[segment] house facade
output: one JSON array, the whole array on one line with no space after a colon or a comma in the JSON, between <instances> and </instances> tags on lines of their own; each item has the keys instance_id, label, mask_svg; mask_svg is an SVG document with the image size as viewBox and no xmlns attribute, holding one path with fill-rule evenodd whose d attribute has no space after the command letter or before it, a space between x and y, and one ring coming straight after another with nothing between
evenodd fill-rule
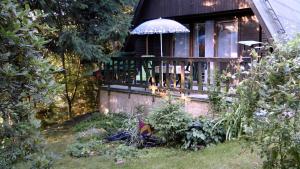
<instances>
[{"instance_id":1,"label":"house facade","mask_svg":"<svg viewBox=\"0 0 300 169\"><path fill-rule=\"evenodd\" d=\"M124 112L130 112L134 111L134 107L141 105L146 105L150 108L155 106L165 91L172 91L173 96L184 97L189 97L190 102L185 106L187 111L194 115L205 115L209 114L209 106L207 94L208 88L215 84L215 72L219 72L226 71L234 73L236 67L247 66L252 60L249 52L254 46L243 45L237 42L244 41L267 42L271 39L274 39L287 32L282 23L282 18L287 18L278 16L276 9L280 8L280 4L276 3L277 0L263 0L140 0L135 10L135 15L133 21L133 28L146 21L159 18L161 17L178 21L191 31L187 33L163 34L163 57L161 57L160 42L160 35L129 36L126 42L124 50L126 55L114 58L109 64L103 66L103 84L100 96L101 111ZM234 84L227 84L227 89ZM260 46L259 42L256 47Z\"/></svg>"}]
</instances>

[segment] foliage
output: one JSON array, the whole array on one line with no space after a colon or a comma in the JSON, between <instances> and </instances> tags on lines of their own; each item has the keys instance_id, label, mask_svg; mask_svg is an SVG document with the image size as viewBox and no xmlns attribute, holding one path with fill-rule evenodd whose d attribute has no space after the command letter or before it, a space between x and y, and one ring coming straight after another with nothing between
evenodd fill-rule
<instances>
[{"instance_id":1,"label":"foliage","mask_svg":"<svg viewBox=\"0 0 300 169\"><path fill-rule=\"evenodd\" d=\"M218 125L219 126L215 126L216 122L213 120L202 118L198 119L200 120L195 120L195 121L189 124L189 128L186 132L186 137L185 135L184 143L182 147L185 149L188 149L197 150L206 146L208 146L212 144L216 144L224 141L225 139L225 131L223 127Z\"/></svg>"},{"instance_id":2,"label":"foliage","mask_svg":"<svg viewBox=\"0 0 300 169\"><path fill-rule=\"evenodd\" d=\"M299 59L300 57L300 35L297 38L284 44L276 43L271 46L267 46L267 48L273 47L273 52L264 57L254 61L250 70L239 72L245 75L245 79L240 82L235 92L236 96L231 98L231 102L223 102L224 106L223 112L225 112L218 124L224 124L227 131L226 135L228 139L235 137L239 137L243 134L248 134L244 136L254 141L261 151L261 155L265 157L264 168L299 168L300 164L299 133L300 128L299 123L299 112L300 100L299 96L300 86L300 63Z\"/></svg>"},{"instance_id":3,"label":"foliage","mask_svg":"<svg viewBox=\"0 0 300 169\"><path fill-rule=\"evenodd\" d=\"M92 140L90 140L86 142L76 142L68 146L67 151L72 157L78 157L76 158L83 157L87 157L96 155L100 155L103 149L103 145L102 141L98 140L90 139Z\"/></svg>"},{"instance_id":4,"label":"foliage","mask_svg":"<svg viewBox=\"0 0 300 169\"><path fill-rule=\"evenodd\" d=\"M78 104L75 111L83 112L78 107L87 107L80 104L84 100L89 100L90 98L94 100L92 103L96 101L96 90L100 88L95 87L98 83L94 80L93 82L83 75L90 73L100 67L101 63L109 61L109 57L117 54L122 47L128 32L131 22L133 11L133 7L136 2L135 0L75 0L40 0L38 1L30 1L32 9L41 9L46 14L42 21L55 29L51 32L43 32L45 36L51 39L47 45L49 55L56 57L63 69L62 74L58 79L65 87L62 99L64 100L68 108L69 118L72 118L76 115L74 111L74 104ZM92 68L90 71L85 68Z\"/></svg>"},{"instance_id":5,"label":"foliage","mask_svg":"<svg viewBox=\"0 0 300 169\"><path fill-rule=\"evenodd\" d=\"M208 95L212 110L212 113L215 114L220 114L220 113L222 110L222 100L223 98L221 94L222 94L221 89L221 80L220 76L219 71L215 71L214 75L215 85L210 86L208 92L209 92Z\"/></svg>"},{"instance_id":6,"label":"foliage","mask_svg":"<svg viewBox=\"0 0 300 169\"><path fill-rule=\"evenodd\" d=\"M122 144L120 144L115 150L114 154L116 162L117 161L121 161L125 159L134 157L138 157L138 153L137 148L133 146L129 146Z\"/></svg>"},{"instance_id":7,"label":"foliage","mask_svg":"<svg viewBox=\"0 0 300 169\"><path fill-rule=\"evenodd\" d=\"M53 98L56 94L58 87L54 79L53 74L57 71L55 67L50 64L43 56L43 45L48 41L41 36L41 31L47 31L48 27L39 22L40 15L40 11L31 11L27 3L20 3L16 0L3 0L0 4L0 94L0 157L0 168L11 168L12 164L19 160L24 160L32 153L42 150L39 132L39 122L35 117L36 113L39 109L51 103Z\"/></svg>"},{"instance_id":8,"label":"foliage","mask_svg":"<svg viewBox=\"0 0 300 169\"><path fill-rule=\"evenodd\" d=\"M299 138L300 128L299 123L300 93L300 34L297 38L284 44L274 44L273 46L274 52L269 54L266 58L263 58L253 71L252 79L257 83L259 95L252 125L254 137L258 146L261 148L261 154L267 159L264 163L264 168L300 168L300 153Z\"/></svg>"},{"instance_id":9,"label":"foliage","mask_svg":"<svg viewBox=\"0 0 300 169\"><path fill-rule=\"evenodd\" d=\"M81 132L89 129L92 128L104 129L105 130L110 134L115 132L122 128L124 120L126 119L126 116L121 114L118 114L110 113L106 115L105 115L98 112L96 113L95 113L89 118L81 122L75 126L73 127L73 131L77 132Z\"/></svg>"},{"instance_id":10,"label":"foliage","mask_svg":"<svg viewBox=\"0 0 300 169\"><path fill-rule=\"evenodd\" d=\"M170 95L169 98L163 102L161 106L160 106L155 110L149 114L148 121L151 126L161 134L161 136L165 138L168 143L181 143L188 126L192 119L191 116L182 109L183 105L181 101L173 101Z\"/></svg>"},{"instance_id":11,"label":"foliage","mask_svg":"<svg viewBox=\"0 0 300 169\"><path fill-rule=\"evenodd\" d=\"M43 152L41 153L37 153L30 155L29 160L31 163L31 169L51 169L53 166L54 160L58 159L57 158L57 156L52 153L49 153Z\"/></svg>"}]
</instances>

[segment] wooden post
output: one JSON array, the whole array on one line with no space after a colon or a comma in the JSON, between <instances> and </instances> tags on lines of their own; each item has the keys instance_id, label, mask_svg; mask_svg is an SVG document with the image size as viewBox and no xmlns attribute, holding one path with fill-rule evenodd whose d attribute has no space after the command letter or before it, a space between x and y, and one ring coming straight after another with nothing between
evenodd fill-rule
<instances>
[{"instance_id":1,"label":"wooden post","mask_svg":"<svg viewBox=\"0 0 300 169\"><path fill-rule=\"evenodd\" d=\"M189 83L188 81L189 85L189 90L193 90L193 70L194 72L193 67L193 61L189 61L190 66L189 69L190 67L189 78ZM187 93L190 94L190 93L191 92Z\"/></svg>"},{"instance_id":2,"label":"wooden post","mask_svg":"<svg viewBox=\"0 0 300 169\"><path fill-rule=\"evenodd\" d=\"M169 76L170 78L169 73L169 66L170 62L169 61L165 62L167 63L166 66L166 77L165 75L166 81L166 86L169 90L170 88L170 81Z\"/></svg>"},{"instance_id":3,"label":"wooden post","mask_svg":"<svg viewBox=\"0 0 300 169\"><path fill-rule=\"evenodd\" d=\"M181 80L180 85L181 89L183 92L184 94L185 86L185 62L183 61L180 62L181 68L181 74L180 75L181 79L180 77Z\"/></svg>"},{"instance_id":4,"label":"wooden post","mask_svg":"<svg viewBox=\"0 0 300 169\"><path fill-rule=\"evenodd\" d=\"M203 71L203 67L202 63L204 63L199 61L198 64L198 92L201 93L203 92L203 80L202 75Z\"/></svg>"}]
</instances>

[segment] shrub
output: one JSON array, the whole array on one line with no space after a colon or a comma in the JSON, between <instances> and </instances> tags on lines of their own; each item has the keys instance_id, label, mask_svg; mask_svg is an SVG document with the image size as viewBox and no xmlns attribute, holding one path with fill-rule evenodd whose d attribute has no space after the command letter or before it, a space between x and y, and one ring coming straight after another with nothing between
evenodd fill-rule
<instances>
[{"instance_id":1,"label":"shrub","mask_svg":"<svg viewBox=\"0 0 300 169\"><path fill-rule=\"evenodd\" d=\"M231 103L225 102L224 110L225 114L220 122L226 125L227 138L233 137L237 137L244 134L256 144L265 160L263 167L267 169L276 168L286 169L287 168L300 168L300 153L299 139L300 127L299 123L300 97L299 90L300 92L300 34L296 39L284 44L276 44L272 45L273 53L269 53L266 57L260 59L260 61L256 60L251 68L248 72L244 72L246 78L238 85L235 98L233 98Z\"/></svg>"},{"instance_id":2,"label":"shrub","mask_svg":"<svg viewBox=\"0 0 300 169\"><path fill-rule=\"evenodd\" d=\"M48 153L42 152L44 153L36 153L29 156L28 159L31 163L31 169L48 169L52 168L53 164L55 159L57 159L57 156L52 153Z\"/></svg>"},{"instance_id":3,"label":"shrub","mask_svg":"<svg viewBox=\"0 0 300 169\"><path fill-rule=\"evenodd\" d=\"M181 102L177 102L173 101L169 96L168 100L164 101L162 105L158 108L149 114L148 121L151 126L155 128L154 129L158 131L161 136L165 138L165 140L169 143L173 143L177 144L182 142L185 132L187 129L188 125L192 120L191 116L182 109L183 105Z\"/></svg>"},{"instance_id":4,"label":"shrub","mask_svg":"<svg viewBox=\"0 0 300 169\"><path fill-rule=\"evenodd\" d=\"M87 157L96 155L100 155L102 151L102 153L104 153L103 149L103 145L102 141L96 140L90 140L86 142L76 142L67 147L67 151L71 156L79 158L82 157Z\"/></svg>"},{"instance_id":5,"label":"shrub","mask_svg":"<svg viewBox=\"0 0 300 169\"><path fill-rule=\"evenodd\" d=\"M127 146L122 144L120 145L116 148L114 153L114 157L116 161L121 161L127 158L133 157L137 157L138 156L138 152L136 147L131 146Z\"/></svg>"},{"instance_id":6,"label":"shrub","mask_svg":"<svg viewBox=\"0 0 300 169\"><path fill-rule=\"evenodd\" d=\"M253 122L251 126L253 129L253 137L260 149L262 154L266 159L263 167L268 169L273 168L300 168L300 148L299 144L300 122L299 116L300 104L300 53L300 34L297 38L285 44L277 44L273 45L274 52L263 58L259 64L253 69L251 78L255 80L259 87L259 97L256 109L252 114Z\"/></svg>"},{"instance_id":7,"label":"shrub","mask_svg":"<svg viewBox=\"0 0 300 169\"><path fill-rule=\"evenodd\" d=\"M184 143L182 147L185 149L188 149L197 150L203 147L208 146L212 144L216 144L224 141L225 139L225 132L224 128L220 125L216 126L216 122L213 120L207 119L201 118L203 119L196 120L193 122L189 124L189 129L186 131L185 136Z\"/></svg>"}]
</instances>

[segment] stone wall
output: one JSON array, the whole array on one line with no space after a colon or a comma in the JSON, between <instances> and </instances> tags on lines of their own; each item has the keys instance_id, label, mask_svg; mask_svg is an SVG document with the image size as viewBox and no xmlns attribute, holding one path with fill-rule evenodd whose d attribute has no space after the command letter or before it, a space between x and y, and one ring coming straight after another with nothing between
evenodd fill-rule
<instances>
[{"instance_id":1,"label":"stone wall","mask_svg":"<svg viewBox=\"0 0 300 169\"><path fill-rule=\"evenodd\" d=\"M149 113L152 109L158 107L161 103L162 99L163 98L144 94L129 94L125 92L113 91L109 92L105 90L101 90L100 99L100 112L109 113L107 112L122 113L130 113L136 111L136 107L144 104L146 113ZM196 117L197 116L208 116L210 111L210 106L208 102L207 101L193 100L189 100L191 101L186 101L185 106L185 111Z\"/></svg>"}]
</instances>

